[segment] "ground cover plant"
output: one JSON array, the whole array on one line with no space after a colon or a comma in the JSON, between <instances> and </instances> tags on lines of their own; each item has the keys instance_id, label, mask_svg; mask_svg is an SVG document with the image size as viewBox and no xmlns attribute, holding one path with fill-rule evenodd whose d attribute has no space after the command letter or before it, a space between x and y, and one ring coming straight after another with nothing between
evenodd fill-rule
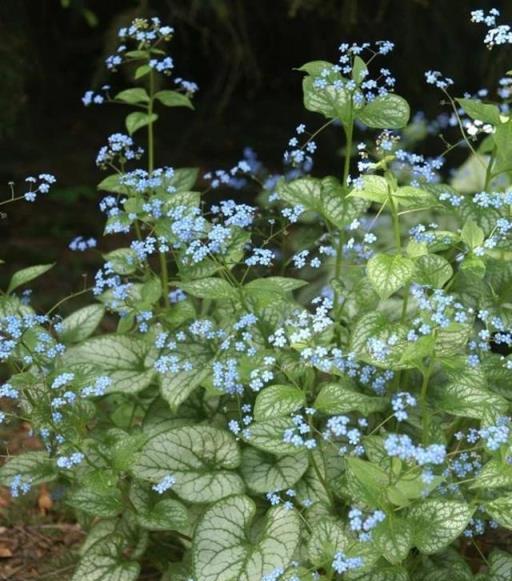
<instances>
[{"instance_id":1,"label":"ground cover plant","mask_svg":"<svg viewBox=\"0 0 512 581\"><path fill-rule=\"evenodd\" d=\"M504 76L497 91L452 98L452 80L433 70L425 76L451 111L428 127L420 118L411 123L408 103L394 92L395 82L383 59L394 47L389 41L340 46L335 64L317 60L302 66L304 107L324 118L314 130L299 124L284 157L286 168L282 175L270 175L250 150L234 168L205 175L210 189L245 188L251 179L260 187L255 206L228 199L214 203L196 189L197 169L161 166L154 139L159 117L173 107L191 107L196 85L176 75L167 49L174 30L155 19L139 19L119 31L120 47L105 63L114 72L125 66L135 85L118 91L109 86L84 94L85 106L120 104L127 108L126 126L100 149L96 163L106 171L99 208L106 216L105 235L116 235L121 247L105 254L92 286L62 300L46 314L38 313L23 287L52 268L43 264L17 271L0 297L0 359L9 377L1 386L2 421L27 420L46 448L13 456L0 468L0 481L16 499L43 482L75 515L87 534L74 580L135 580L147 566L169 581L362 579L370 581L511 580L512 477L511 386L512 218L512 119L509 114L512 76ZM338 176L312 177L317 134L333 125L345 152ZM413 151L419 128L439 130L452 125L459 134L434 160ZM486 27L485 45L512 44L512 29L497 22L498 12L473 11L472 20ZM11 195L31 203L49 191L56 179L45 173L27 179L27 191ZM469 160L453 176L443 167L453 149L466 147ZM64 318L58 315L63 303L88 294L91 303ZM101 243L81 235L69 244L75 251L91 251Z\"/></svg>"}]
</instances>

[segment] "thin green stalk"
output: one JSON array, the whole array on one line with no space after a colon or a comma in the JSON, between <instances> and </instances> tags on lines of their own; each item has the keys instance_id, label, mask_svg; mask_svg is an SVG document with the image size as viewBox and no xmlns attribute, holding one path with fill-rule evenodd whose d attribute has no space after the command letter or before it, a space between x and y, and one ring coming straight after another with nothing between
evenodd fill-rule
<instances>
[{"instance_id":1,"label":"thin green stalk","mask_svg":"<svg viewBox=\"0 0 512 581\"><path fill-rule=\"evenodd\" d=\"M148 126L148 172L152 174L155 164L154 130L154 123L152 119L154 107L154 95L155 91L154 80L154 75L152 71L149 74L149 101L147 107L147 112L149 121ZM160 272L163 294L163 299L165 307L169 307L169 278L167 262L167 257L165 252L160 252L159 261L160 259Z\"/></svg>"},{"instance_id":2,"label":"thin green stalk","mask_svg":"<svg viewBox=\"0 0 512 581\"><path fill-rule=\"evenodd\" d=\"M149 74L149 100L147 108L147 112L149 121L148 126L148 171L151 173L154 169L154 130L152 117L153 113L154 105L154 76L152 70Z\"/></svg>"},{"instance_id":3,"label":"thin green stalk","mask_svg":"<svg viewBox=\"0 0 512 581\"><path fill-rule=\"evenodd\" d=\"M402 245L401 240L400 227L399 218L396 206L392 196L391 192L388 191L388 198L391 210L395 243L398 250L401 250Z\"/></svg>"},{"instance_id":4,"label":"thin green stalk","mask_svg":"<svg viewBox=\"0 0 512 581\"><path fill-rule=\"evenodd\" d=\"M349 177L351 156L353 137L353 130L354 128L352 118L351 118L349 123L344 127L346 140L346 147L343 172L343 179L342 183L345 196L348 192L348 181ZM341 272L343 257L343 248L345 240L342 230L340 229L338 233L338 242L336 250L335 269L335 278L337 279L341 276ZM335 313L339 303L339 293L335 291L334 306L334 311Z\"/></svg>"},{"instance_id":5,"label":"thin green stalk","mask_svg":"<svg viewBox=\"0 0 512 581\"><path fill-rule=\"evenodd\" d=\"M434 361L431 360L430 364L427 368L423 373L423 380L420 393L420 404L422 416L422 423L423 443L427 443L429 435L430 429L431 417L430 412L428 409L427 397L428 387L429 380L433 370Z\"/></svg>"},{"instance_id":6,"label":"thin green stalk","mask_svg":"<svg viewBox=\"0 0 512 581\"><path fill-rule=\"evenodd\" d=\"M92 291L94 287L90 287L83 289L72 294L67 296L59 301L46 312L46 316L48 316L61 306L61 305L69 300L84 294Z\"/></svg>"},{"instance_id":7,"label":"thin green stalk","mask_svg":"<svg viewBox=\"0 0 512 581\"><path fill-rule=\"evenodd\" d=\"M484 190L487 191L489 187L491 181L493 177L492 170L493 164L494 166L494 161L496 152L496 148L494 148L489 159L489 161L486 169L485 178Z\"/></svg>"},{"instance_id":8,"label":"thin green stalk","mask_svg":"<svg viewBox=\"0 0 512 581\"><path fill-rule=\"evenodd\" d=\"M0 202L0 206L24 199L24 195L23 195L16 197L12 197L6 200Z\"/></svg>"},{"instance_id":9,"label":"thin green stalk","mask_svg":"<svg viewBox=\"0 0 512 581\"><path fill-rule=\"evenodd\" d=\"M348 180L350 169L351 154L352 150L353 134L353 129L354 127L352 119L349 124L345 127L346 143L346 151L344 163L343 182L343 186L346 191L348 188Z\"/></svg>"}]
</instances>

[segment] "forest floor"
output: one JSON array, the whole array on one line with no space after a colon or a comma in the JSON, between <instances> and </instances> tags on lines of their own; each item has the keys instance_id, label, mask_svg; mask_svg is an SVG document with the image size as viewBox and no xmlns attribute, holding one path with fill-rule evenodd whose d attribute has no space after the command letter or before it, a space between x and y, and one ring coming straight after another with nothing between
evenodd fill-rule
<instances>
[{"instance_id":1,"label":"forest floor","mask_svg":"<svg viewBox=\"0 0 512 581\"><path fill-rule=\"evenodd\" d=\"M12 499L7 488L0 488L0 581L22 581L34 579L48 581L65 581L71 577L78 557L78 549L84 538L84 533L78 524L62 512L45 485L40 485L22 499ZM24 423L19 423L14 429L5 427L0 433L2 443L2 461L9 456L25 451L41 449L41 444L30 432L30 427Z\"/></svg>"}]
</instances>

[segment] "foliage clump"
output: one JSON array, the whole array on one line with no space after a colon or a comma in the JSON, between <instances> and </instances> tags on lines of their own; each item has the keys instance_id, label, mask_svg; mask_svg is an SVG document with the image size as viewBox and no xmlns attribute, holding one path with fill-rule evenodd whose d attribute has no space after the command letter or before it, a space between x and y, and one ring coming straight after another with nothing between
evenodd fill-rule
<instances>
[{"instance_id":1,"label":"foliage clump","mask_svg":"<svg viewBox=\"0 0 512 581\"><path fill-rule=\"evenodd\" d=\"M92 294L93 302L62 319L57 308L39 315L18 288L48 271L51 265L34 266L15 273L0 300L0 358L11 378L0 387L0 397L14 402L1 417L4 422L17 415L28 420L46 448L11 458L0 470L0 480L16 498L42 482L56 482L88 533L74 579L138 579L142 563L162 572L162 579L202 581L352 579L378 580L512 579L512 557L492 540L512 526L511 344L512 120L509 113L511 78L503 77L495 104L483 93L454 100L448 91L453 81L429 70L425 79L440 90L453 109L433 124L411 117L407 102L395 93L393 75L378 61L393 49L392 43L342 44L336 64L316 60L302 66L305 109L323 115L326 123L313 133L300 123L285 153L284 175L269 175L251 151L233 169L206 174L209 188L244 188L252 177L261 189L255 206L229 199L211 205L196 188L198 170L156 165L154 127L166 107L191 107L196 85L174 75L174 62L165 50L174 30L155 19L138 19L119 33L121 45L106 63L112 71L129 66L136 86L115 93L110 86L84 94L84 104L121 103L134 109L126 116L126 132L113 133L99 152L96 164L110 173L99 185L106 235L118 234L122 246L106 254L91 288L76 294ZM331 124L345 137L344 160L338 176L312 176L317 134ZM415 152L416 135L452 125L461 133L436 159ZM497 11L475 12L472 19L488 25L488 45L511 43L510 28L496 23ZM467 148L468 161L447 183L444 162L454 147ZM29 180L28 203L48 192L56 178L45 173ZM97 241L81 235L70 243L72 251L89 251ZM114 332L97 331L106 317L117 326Z\"/></svg>"}]
</instances>

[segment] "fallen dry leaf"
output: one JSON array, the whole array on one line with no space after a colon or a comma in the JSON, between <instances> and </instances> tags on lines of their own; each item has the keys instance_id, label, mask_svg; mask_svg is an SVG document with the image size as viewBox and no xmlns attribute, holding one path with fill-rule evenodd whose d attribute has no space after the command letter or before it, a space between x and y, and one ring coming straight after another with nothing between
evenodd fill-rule
<instances>
[{"instance_id":1,"label":"fallen dry leaf","mask_svg":"<svg viewBox=\"0 0 512 581\"><path fill-rule=\"evenodd\" d=\"M11 549L5 546L0 546L0 558L9 558L13 556Z\"/></svg>"}]
</instances>

